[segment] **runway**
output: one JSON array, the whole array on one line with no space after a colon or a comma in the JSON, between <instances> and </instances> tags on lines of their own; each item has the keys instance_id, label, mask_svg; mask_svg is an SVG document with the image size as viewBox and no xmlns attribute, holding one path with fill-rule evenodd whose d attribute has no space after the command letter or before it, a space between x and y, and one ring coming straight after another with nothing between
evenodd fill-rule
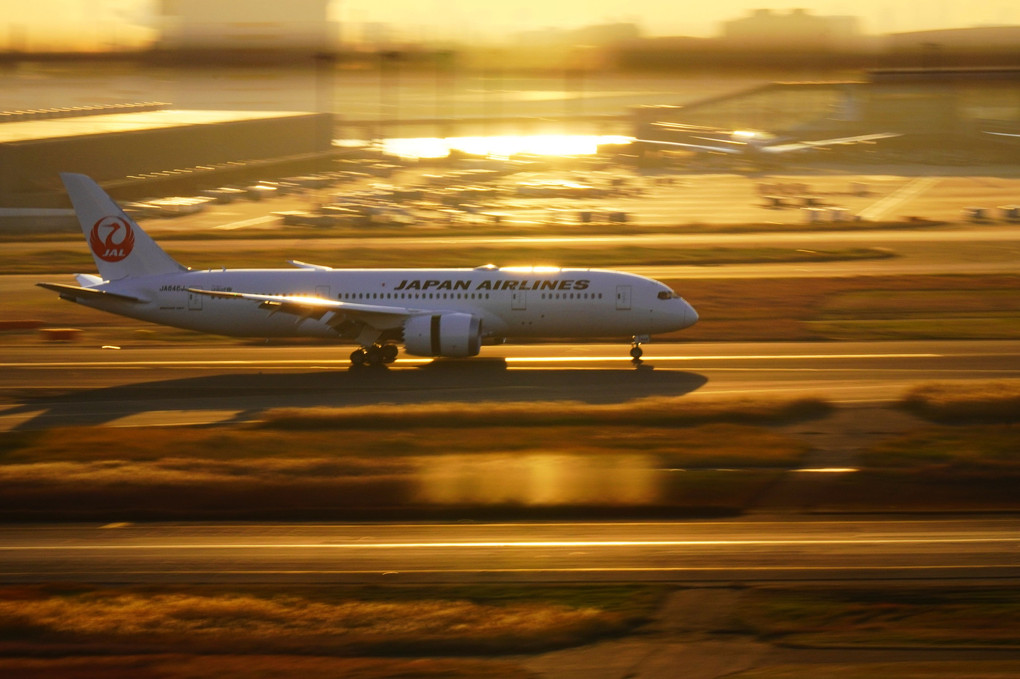
<instances>
[{"instance_id":1,"label":"runway","mask_svg":"<svg viewBox=\"0 0 1020 679\"><path fill-rule=\"evenodd\" d=\"M464 360L435 360L404 357L387 369L350 369L347 346L246 346L217 343L106 349L81 345L7 346L0 368L0 431L74 425L142 426L211 424L250 421L266 408L398 404L437 401L497 402L571 400L612 404L644 397L694 394L752 396L822 396L836 402L881 402L897 399L911 386L922 382L1020 379L1020 341L933 341L929 342L745 343L655 343L646 345L646 360L635 366L626 355L627 345L606 344L506 345L483 348L482 356Z\"/></svg>"},{"instance_id":2,"label":"runway","mask_svg":"<svg viewBox=\"0 0 1020 679\"><path fill-rule=\"evenodd\" d=\"M516 581L605 582L612 581L727 582L863 580L1006 579L1020 576L1015 554L1020 538L1015 518L971 517L932 519L849 519L735 520L637 523L391 524L300 524L0 525L0 581L10 583L54 580L97 583L154 582L344 582L411 583Z\"/></svg>"}]
</instances>

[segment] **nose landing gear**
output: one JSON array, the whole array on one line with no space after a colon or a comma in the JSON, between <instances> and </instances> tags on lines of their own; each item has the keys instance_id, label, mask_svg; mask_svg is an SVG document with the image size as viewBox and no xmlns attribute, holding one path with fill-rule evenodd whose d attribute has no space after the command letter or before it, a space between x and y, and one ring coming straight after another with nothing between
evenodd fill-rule
<instances>
[{"instance_id":1,"label":"nose landing gear","mask_svg":"<svg viewBox=\"0 0 1020 679\"><path fill-rule=\"evenodd\" d=\"M388 364L394 362L398 354L398 347L394 344L385 344L383 345L375 344L370 346L357 349L351 353L350 358L352 365L356 367L365 366L378 366Z\"/></svg>"},{"instance_id":2,"label":"nose landing gear","mask_svg":"<svg viewBox=\"0 0 1020 679\"><path fill-rule=\"evenodd\" d=\"M640 364L643 354L643 350L641 347L641 343L650 341L650 337L646 335L635 335L632 340L632 346L630 350L630 354L633 363Z\"/></svg>"}]
</instances>

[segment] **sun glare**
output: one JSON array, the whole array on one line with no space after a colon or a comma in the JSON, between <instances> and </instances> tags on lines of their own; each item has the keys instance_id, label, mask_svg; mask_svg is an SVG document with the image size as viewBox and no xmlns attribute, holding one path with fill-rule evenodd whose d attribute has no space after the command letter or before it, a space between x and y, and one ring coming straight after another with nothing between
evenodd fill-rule
<instances>
[{"instance_id":1,"label":"sun glare","mask_svg":"<svg viewBox=\"0 0 1020 679\"><path fill-rule=\"evenodd\" d=\"M515 273L532 273L536 274L551 273L557 273L563 270L559 267L550 265L531 265L527 266L508 266L499 268L501 271Z\"/></svg>"},{"instance_id":2,"label":"sun glare","mask_svg":"<svg viewBox=\"0 0 1020 679\"><path fill-rule=\"evenodd\" d=\"M491 136L440 138L389 139L381 142L384 152L404 158L439 158L448 156L452 151L493 158L506 158L522 154L559 156L594 155L601 144L623 144L630 141L629 137L609 135L527 135L523 136Z\"/></svg>"}]
</instances>

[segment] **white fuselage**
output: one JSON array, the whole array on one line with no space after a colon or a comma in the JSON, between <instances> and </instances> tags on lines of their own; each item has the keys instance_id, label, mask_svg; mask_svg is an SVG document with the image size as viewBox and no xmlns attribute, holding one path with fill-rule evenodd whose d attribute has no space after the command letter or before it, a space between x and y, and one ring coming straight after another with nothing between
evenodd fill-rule
<instances>
[{"instance_id":1,"label":"white fuselage","mask_svg":"<svg viewBox=\"0 0 1020 679\"><path fill-rule=\"evenodd\" d=\"M623 272L591 269L493 268L474 269L336 269L318 268L185 271L158 275L131 277L101 285L104 290L138 298L140 302L114 298L78 300L88 306L146 321L215 334L245 337L342 337L341 331L320 319L270 312L256 304L198 294L188 289L327 299L343 303L410 309L424 313L460 312L481 318L484 337L632 337L678 330L692 325L698 318L692 307L663 284L647 278Z\"/></svg>"}]
</instances>

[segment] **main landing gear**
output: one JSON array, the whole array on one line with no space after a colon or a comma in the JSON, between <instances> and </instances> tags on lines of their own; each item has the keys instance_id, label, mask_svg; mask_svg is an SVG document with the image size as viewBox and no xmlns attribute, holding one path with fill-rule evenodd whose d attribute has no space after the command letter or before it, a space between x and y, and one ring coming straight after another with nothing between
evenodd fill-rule
<instances>
[{"instance_id":1,"label":"main landing gear","mask_svg":"<svg viewBox=\"0 0 1020 679\"><path fill-rule=\"evenodd\" d=\"M398 347L394 344L385 344L383 345L375 344L371 346L357 349L351 353L350 358L352 365L356 367L365 366L376 366L388 364L394 362L398 354Z\"/></svg>"}]
</instances>

